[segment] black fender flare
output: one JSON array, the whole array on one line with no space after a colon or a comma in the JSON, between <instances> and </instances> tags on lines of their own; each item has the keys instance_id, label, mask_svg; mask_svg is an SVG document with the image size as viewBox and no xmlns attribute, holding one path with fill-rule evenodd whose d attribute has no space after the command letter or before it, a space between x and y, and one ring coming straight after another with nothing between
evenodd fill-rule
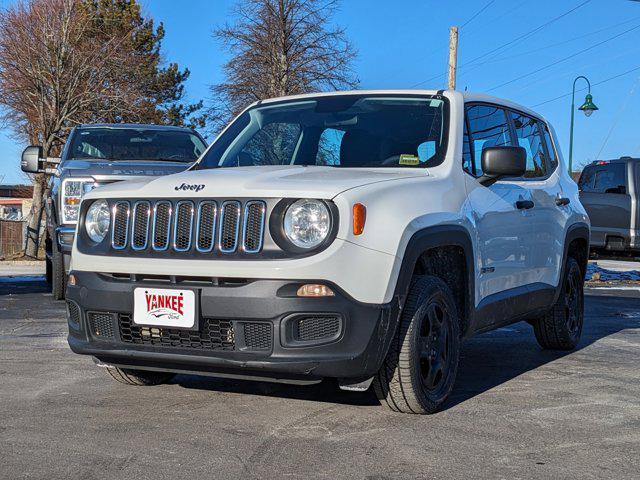
<instances>
[{"instance_id":1,"label":"black fender flare","mask_svg":"<svg viewBox=\"0 0 640 480\"><path fill-rule=\"evenodd\" d=\"M474 250L470 232L464 227L460 225L437 225L422 229L414 233L407 244L403 254L401 267L398 276L394 296L398 299L400 306L404 305L413 274L414 268L419 258L425 251L439 247L456 246L462 248L465 256L467 279L467 311L461 312L465 317L465 324L468 328L468 321L475 307L475 273Z\"/></svg>"},{"instance_id":2,"label":"black fender flare","mask_svg":"<svg viewBox=\"0 0 640 480\"><path fill-rule=\"evenodd\" d=\"M568 227L565 237L562 262L559 279L554 298L554 304L558 300L562 286L562 280L565 274L567 260L569 252L569 246L571 242L577 239L585 240L587 246L587 250L585 260L585 264L580 266L586 271L588 261L590 240L590 229L588 224L584 222L576 222Z\"/></svg>"}]
</instances>

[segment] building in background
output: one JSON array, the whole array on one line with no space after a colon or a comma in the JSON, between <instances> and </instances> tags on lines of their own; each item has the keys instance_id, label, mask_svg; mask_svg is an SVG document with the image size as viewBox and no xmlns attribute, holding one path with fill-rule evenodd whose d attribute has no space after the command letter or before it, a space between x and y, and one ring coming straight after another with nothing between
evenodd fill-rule
<instances>
[{"instance_id":1,"label":"building in background","mask_svg":"<svg viewBox=\"0 0 640 480\"><path fill-rule=\"evenodd\" d=\"M0 185L0 219L7 220L21 220L28 215L31 207L33 191L33 186L25 185Z\"/></svg>"}]
</instances>

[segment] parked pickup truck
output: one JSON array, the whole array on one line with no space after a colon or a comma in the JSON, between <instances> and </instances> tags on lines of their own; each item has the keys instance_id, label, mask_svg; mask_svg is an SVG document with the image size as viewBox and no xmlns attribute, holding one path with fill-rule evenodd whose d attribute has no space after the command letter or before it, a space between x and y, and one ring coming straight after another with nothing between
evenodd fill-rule
<instances>
[{"instance_id":1,"label":"parked pickup truck","mask_svg":"<svg viewBox=\"0 0 640 480\"><path fill-rule=\"evenodd\" d=\"M640 170L640 159L625 157L619 159L604 161L600 160L592 162L584 168L578 183L580 194L580 199L590 217L591 225L591 249L595 252L604 251L622 253L640 253L640 212L638 205Z\"/></svg>"},{"instance_id":2,"label":"parked pickup truck","mask_svg":"<svg viewBox=\"0 0 640 480\"><path fill-rule=\"evenodd\" d=\"M588 257L589 221L562 160L551 126L534 111L505 100L471 93L428 91L363 91L305 95L257 102L233 121L189 171L154 179L124 182L87 193L82 200L67 291L69 343L75 353L93 356L113 378L130 385L159 385L180 372L305 383L333 377L343 389L361 391L373 386L381 402L402 413L431 413L443 406L454 384L464 338L518 321L529 321L541 347L566 350L577 346L583 326L583 281Z\"/></svg>"},{"instance_id":3,"label":"parked pickup truck","mask_svg":"<svg viewBox=\"0 0 640 480\"><path fill-rule=\"evenodd\" d=\"M85 193L96 187L117 181L163 175L179 172L189 167L207 148L204 139L196 132L190 128L135 124L94 124L78 126L72 130L62 150L61 158L52 160L58 165L52 178L46 203L46 218L47 232L45 244L47 281L51 284L54 299L63 299L71 252L81 199ZM22 169L30 173L42 172L43 164L50 163L52 159L43 159L41 146L30 146L23 152Z\"/></svg>"}]
</instances>

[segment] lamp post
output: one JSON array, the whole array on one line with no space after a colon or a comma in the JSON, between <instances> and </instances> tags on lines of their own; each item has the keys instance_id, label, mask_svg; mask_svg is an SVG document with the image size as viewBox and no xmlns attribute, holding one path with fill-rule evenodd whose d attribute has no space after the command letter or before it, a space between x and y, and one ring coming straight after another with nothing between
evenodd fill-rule
<instances>
[{"instance_id":1,"label":"lamp post","mask_svg":"<svg viewBox=\"0 0 640 480\"><path fill-rule=\"evenodd\" d=\"M575 104L575 96L576 84L579 79L583 79L587 82L588 88L588 92L585 98L585 101L578 109L582 111L588 117L599 108L593 103L593 98L590 91L591 87L589 80L584 76L579 76L574 79L572 94L571 112L570 135L569 158L568 168L570 176L572 172L573 139Z\"/></svg>"}]
</instances>

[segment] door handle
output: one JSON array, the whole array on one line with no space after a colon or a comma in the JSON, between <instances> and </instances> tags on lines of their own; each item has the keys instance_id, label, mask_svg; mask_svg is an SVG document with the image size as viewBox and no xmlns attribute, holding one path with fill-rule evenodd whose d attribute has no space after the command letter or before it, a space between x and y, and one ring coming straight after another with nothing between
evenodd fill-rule
<instances>
[{"instance_id":1,"label":"door handle","mask_svg":"<svg viewBox=\"0 0 640 480\"><path fill-rule=\"evenodd\" d=\"M558 197L555 202L557 206L565 206L569 204L570 203L570 199L565 197Z\"/></svg>"},{"instance_id":2,"label":"door handle","mask_svg":"<svg viewBox=\"0 0 640 480\"><path fill-rule=\"evenodd\" d=\"M520 200L516 201L516 206L518 209L522 209L526 210L530 209L534 207L534 202L530 200Z\"/></svg>"}]
</instances>

